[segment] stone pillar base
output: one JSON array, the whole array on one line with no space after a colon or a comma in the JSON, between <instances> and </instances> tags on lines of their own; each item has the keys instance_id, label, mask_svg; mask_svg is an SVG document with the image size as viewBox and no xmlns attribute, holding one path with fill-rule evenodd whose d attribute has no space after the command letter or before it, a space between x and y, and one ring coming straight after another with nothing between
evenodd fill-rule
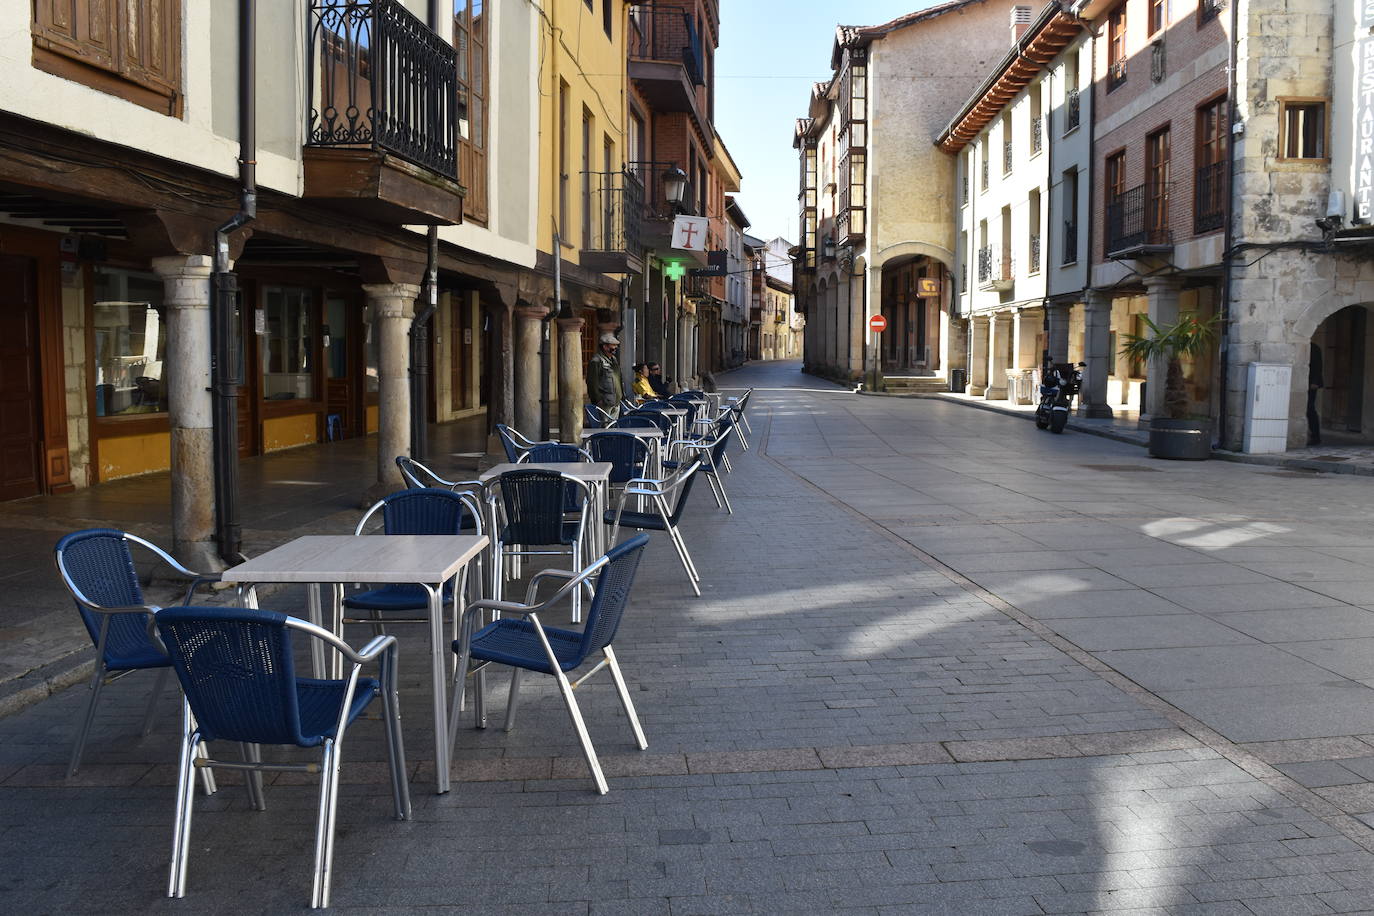
<instances>
[{"instance_id":1,"label":"stone pillar base","mask_svg":"<svg viewBox=\"0 0 1374 916\"><path fill-rule=\"evenodd\" d=\"M1086 404L1080 406L1076 412L1077 416L1090 419L1109 419L1115 416L1111 407L1104 404Z\"/></svg>"}]
</instances>

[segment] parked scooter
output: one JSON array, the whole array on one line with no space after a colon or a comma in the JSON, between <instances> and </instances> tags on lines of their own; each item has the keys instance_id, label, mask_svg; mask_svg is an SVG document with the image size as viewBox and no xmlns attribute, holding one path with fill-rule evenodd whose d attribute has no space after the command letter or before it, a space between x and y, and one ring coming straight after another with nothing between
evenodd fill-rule
<instances>
[{"instance_id":1,"label":"parked scooter","mask_svg":"<svg viewBox=\"0 0 1374 916\"><path fill-rule=\"evenodd\" d=\"M1076 367L1069 364L1056 364L1044 370L1040 387L1040 401L1036 409L1035 422L1039 429L1048 429L1055 433L1062 433L1066 425L1072 398L1080 393L1082 382L1082 370L1086 364L1079 362Z\"/></svg>"}]
</instances>

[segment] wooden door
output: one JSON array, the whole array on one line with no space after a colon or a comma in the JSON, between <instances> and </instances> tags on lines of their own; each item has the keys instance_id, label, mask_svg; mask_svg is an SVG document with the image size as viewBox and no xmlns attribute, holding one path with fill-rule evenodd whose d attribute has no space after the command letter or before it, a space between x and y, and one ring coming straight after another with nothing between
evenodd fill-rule
<instances>
[{"instance_id":1,"label":"wooden door","mask_svg":"<svg viewBox=\"0 0 1374 916\"><path fill-rule=\"evenodd\" d=\"M36 495L42 492L42 464L41 395L39 369L38 313L34 260L24 257L0 255L0 501Z\"/></svg>"}]
</instances>

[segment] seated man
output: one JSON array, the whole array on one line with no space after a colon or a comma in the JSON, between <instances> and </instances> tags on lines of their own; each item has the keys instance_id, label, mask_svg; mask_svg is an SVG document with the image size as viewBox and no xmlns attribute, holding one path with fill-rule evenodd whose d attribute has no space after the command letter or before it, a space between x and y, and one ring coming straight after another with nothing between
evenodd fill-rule
<instances>
[{"instance_id":1,"label":"seated man","mask_svg":"<svg viewBox=\"0 0 1374 916\"><path fill-rule=\"evenodd\" d=\"M670 386L664 379L662 373L661 365L655 362L648 365L648 378L649 384L656 396L661 399L667 399L672 393Z\"/></svg>"}]
</instances>

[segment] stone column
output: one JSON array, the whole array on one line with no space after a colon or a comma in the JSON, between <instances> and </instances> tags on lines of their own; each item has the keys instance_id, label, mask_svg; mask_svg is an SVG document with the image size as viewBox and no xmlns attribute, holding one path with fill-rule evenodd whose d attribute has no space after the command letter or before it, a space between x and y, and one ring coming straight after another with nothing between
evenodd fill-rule
<instances>
[{"instance_id":1,"label":"stone column","mask_svg":"<svg viewBox=\"0 0 1374 916\"><path fill-rule=\"evenodd\" d=\"M1012 351L1014 364L1011 368L1018 371L1035 369L1040 363L1041 354L1036 350L1036 334L1043 328L1044 314L1040 309L1019 308L1014 314L1012 335L1013 345ZM1033 404L1033 392L1028 384L1018 387L1008 394L1019 404Z\"/></svg>"},{"instance_id":2,"label":"stone column","mask_svg":"<svg viewBox=\"0 0 1374 916\"><path fill-rule=\"evenodd\" d=\"M971 339L971 356L970 360L968 394L974 396L983 396L986 392L988 385L990 317L986 315L974 315L969 320L969 332Z\"/></svg>"},{"instance_id":3,"label":"stone column","mask_svg":"<svg viewBox=\"0 0 1374 916\"><path fill-rule=\"evenodd\" d=\"M1046 344L1052 362L1057 363L1067 362L1069 358L1070 305L1066 303L1051 303L1047 305L1048 311L1048 335Z\"/></svg>"},{"instance_id":4,"label":"stone column","mask_svg":"<svg viewBox=\"0 0 1374 916\"><path fill-rule=\"evenodd\" d=\"M164 282L164 299L167 310L167 343L162 382L167 396L170 433L171 497L174 556L197 572L224 569L214 543L215 510L212 400L210 392L211 356L211 325L210 304L213 258L207 255L176 255L152 259L153 270Z\"/></svg>"},{"instance_id":5,"label":"stone column","mask_svg":"<svg viewBox=\"0 0 1374 916\"><path fill-rule=\"evenodd\" d=\"M367 494L376 498L403 487L403 481L395 464L396 456L410 454L410 425L411 405L409 371L409 331L414 315L415 300L420 291L419 285L403 283L363 284L379 347L378 366L379 419L377 453L377 481Z\"/></svg>"},{"instance_id":6,"label":"stone column","mask_svg":"<svg viewBox=\"0 0 1374 916\"><path fill-rule=\"evenodd\" d=\"M1012 332L1012 316L1008 313L997 313L991 317L988 336L988 378L986 390L984 394L987 399L1006 399L1008 395L1007 371L1010 367L1007 354Z\"/></svg>"},{"instance_id":7,"label":"stone column","mask_svg":"<svg viewBox=\"0 0 1374 916\"><path fill-rule=\"evenodd\" d=\"M1084 291L1084 359L1086 365L1078 415L1088 418L1111 418L1114 414L1108 403L1108 368L1110 357L1110 328L1112 304L1108 292L1090 289Z\"/></svg>"},{"instance_id":8,"label":"stone column","mask_svg":"<svg viewBox=\"0 0 1374 916\"><path fill-rule=\"evenodd\" d=\"M580 446L586 389L583 365L581 361L581 333L584 319L577 317L556 319L559 338L558 388L559 392L559 428L562 441Z\"/></svg>"},{"instance_id":9,"label":"stone column","mask_svg":"<svg viewBox=\"0 0 1374 916\"><path fill-rule=\"evenodd\" d=\"M1181 281L1175 276L1145 277L1144 282L1147 291L1149 320L1163 330L1178 321ZM1147 367L1147 379L1146 401L1141 412L1151 417L1162 417L1166 414L1165 397L1167 370L1167 361L1158 358L1150 361Z\"/></svg>"},{"instance_id":10,"label":"stone column","mask_svg":"<svg viewBox=\"0 0 1374 916\"><path fill-rule=\"evenodd\" d=\"M541 372L540 349L543 319L547 313L545 309L528 305L519 305L514 310L514 397L515 401L514 424L517 430L528 438L538 439L541 431L540 403L541 389ZM577 358L580 358L580 344L577 349Z\"/></svg>"}]
</instances>

